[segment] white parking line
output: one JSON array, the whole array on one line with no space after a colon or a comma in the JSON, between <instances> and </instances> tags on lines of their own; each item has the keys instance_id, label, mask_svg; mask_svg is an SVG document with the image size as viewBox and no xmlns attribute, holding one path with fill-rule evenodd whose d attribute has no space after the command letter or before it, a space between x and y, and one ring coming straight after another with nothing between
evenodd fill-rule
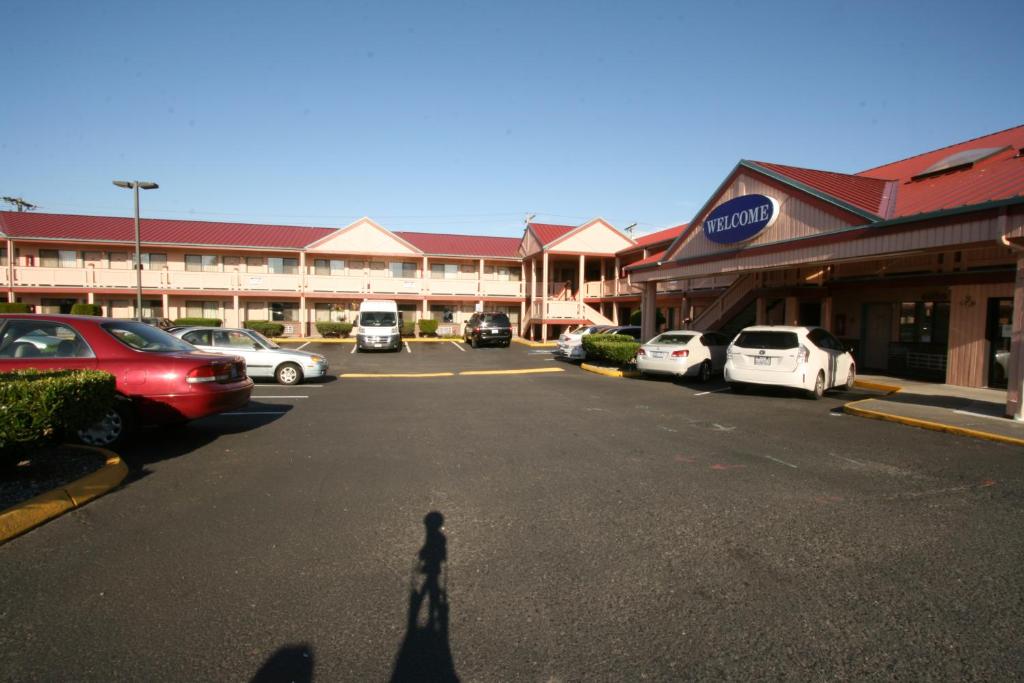
<instances>
[{"instance_id":1,"label":"white parking line","mask_svg":"<svg viewBox=\"0 0 1024 683\"><path fill-rule=\"evenodd\" d=\"M266 398L283 399L305 399L310 397L306 395L259 395L254 398L262 399Z\"/></svg>"},{"instance_id":2,"label":"white parking line","mask_svg":"<svg viewBox=\"0 0 1024 683\"><path fill-rule=\"evenodd\" d=\"M252 411L250 412L227 412L217 414L220 416L241 416L264 415L283 415L290 411Z\"/></svg>"},{"instance_id":3,"label":"white parking line","mask_svg":"<svg viewBox=\"0 0 1024 683\"><path fill-rule=\"evenodd\" d=\"M465 349L456 342L455 341L451 341L452 344L456 346L459 350L465 352Z\"/></svg>"},{"instance_id":4,"label":"white parking line","mask_svg":"<svg viewBox=\"0 0 1024 683\"><path fill-rule=\"evenodd\" d=\"M318 389L323 388L323 385L315 384L298 384L294 385L257 385L253 388L257 390L262 389L286 390L284 389L300 389L304 390L309 389Z\"/></svg>"},{"instance_id":5,"label":"white parking line","mask_svg":"<svg viewBox=\"0 0 1024 683\"><path fill-rule=\"evenodd\" d=\"M358 347L357 344L353 344L353 347L351 352L349 352L353 354L356 353Z\"/></svg>"},{"instance_id":6,"label":"white parking line","mask_svg":"<svg viewBox=\"0 0 1024 683\"><path fill-rule=\"evenodd\" d=\"M724 388L721 388L717 390L706 391L693 394L695 396L702 396L721 392L730 390L728 386Z\"/></svg>"},{"instance_id":7,"label":"white parking line","mask_svg":"<svg viewBox=\"0 0 1024 683\"><path fill-rule=\"evenodd\" d=\"M1005 422L1007 418L998 416L985 414L963 410L956 409L952 411L957 414L966 415L974 417L979 417L998 420Z\"/></svg>"},{"instance_id":8,"label":"white parking line","mask_svg":"<svg viewBox=\"0 0 1024 683\"><path fill-rule=\"evenodd\" d=\"M299 346L296 350L300 350L309 345L310 342L306 342Z\"/></svg>"},{"instance_id":9,"label":"white parking line","mask_svg":"<svg viewBox=\"0 0 1024 683\"><path fill-rule=\"evenodd\" d=\"M762 457L764 457L771 460L794 469L799 468L795 465L770 456L766 455Z\"/></svg>"},{"instance_id":10,"label":"white parking line","mask_svg":"<svg viewBox=\"0 0 1024 683\"><path fill-rule=\"evenodd\" d=\"M403 342L405 346L405 350L409 353L411 354L411 348L408 342Z\"/></svg>"}]
</instances>

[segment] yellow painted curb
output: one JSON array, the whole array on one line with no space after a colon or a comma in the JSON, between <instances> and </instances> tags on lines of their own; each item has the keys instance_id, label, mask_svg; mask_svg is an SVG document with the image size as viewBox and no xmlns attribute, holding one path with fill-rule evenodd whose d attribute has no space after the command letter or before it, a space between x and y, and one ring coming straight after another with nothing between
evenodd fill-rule
<instances>
[{"instance_id":1,"label":"yellow painted curb","mask_svg":"<svg viewBox=\"0 0 1024 683\"><path fill-rule=\"evenodd\" d=\"M607 368L584 363L579 366L584 370L601 375L612 377L627 378L636 378L640 377L640 373L636 371L623 371L611 368Z\"/></svg>"},{"instance_id":2,"label":"yellow painted curb","mask_svg":"<svg viewBox=\"0 0 1024 683\"><path fill-rule=\"evenodd\" d=\"M514 337L512 342L535 348L553 348L557 346L557 342L537 342Z\"/></svg>"},{"instance_id":3,"label":"yellow painted curb","mask_svg":"<svg viewBox=\"0 0 1024 683\"><path fill-rule=\"evenodd\" d=\"M387 378L421 378L444 377L450 377L455 375L451 372L441 372L437 373L347 373L339 375L339 379Z\"/></svg>"},{"instance_id":4,"label":"yellow painted curb","mask_svg":"<svg viewBox=\"0 0 1024 683\"><path fill-rule=\"evenodd\" d=\"M553 373L564 372L564 368L534 368L532 369L502 370L463 371L458 373L461 376L497 375L513 375L532 374Z\"/></svg>"},{"instance_id":5,"label":"yellow painted curb","mask_svg":"<svg viewBox=\"0 0 1024 683\"><path fill-rule=\"evenodd\" d=\"M5 542L94 499L116 488L128 474L128 468L117 455L105 449L86 446L74 446L78 448L96 451L106 456L106 464L102 468L63 487L47 492L0 512L0 545Z\"/></svg>"},{"instance_id":6,"label":"yellow painted curb","mask_svg":"<svg viewBox=\"0 0 1024 683\"><path fill-rule=\"evenodd\" d=\"M877 419L926 429L999 442L1014 445L1024 446L1024 439L1006 436L939 423L870 410L855 406L859 401L844 405L844 412L854 415L873 419Z\"/></svg>"},{"instance_id":7,"label":"yellow painted curb","mask_svg":"<svg viewBox=\"0 0 1024 683\"><path fill-rule=\"evenodd\" d=\"M895 393L902 390L901 386L883 384L859 380L855 379L854 386L871 390L876 390L891 393Z\"/></svg>"}]
</instances>

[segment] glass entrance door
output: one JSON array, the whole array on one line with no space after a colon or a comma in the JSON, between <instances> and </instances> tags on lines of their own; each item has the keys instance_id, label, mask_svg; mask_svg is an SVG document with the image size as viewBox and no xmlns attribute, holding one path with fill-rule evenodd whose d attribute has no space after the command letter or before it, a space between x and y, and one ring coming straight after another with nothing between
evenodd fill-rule
<instances>
[{"instance_id":1,"label":"glass entrance door","mask_svg":"<svg viewBox=\"0 0 1024 683\"><path fill-rule=\"evenodd\" d=\"M986 330L989 352L989 359L988 386L995 388L1008 388L1008 370L1010 354L1013 302L1013 298L990 298L988 302L988 312Z\"/></svg>"}]
</instances>

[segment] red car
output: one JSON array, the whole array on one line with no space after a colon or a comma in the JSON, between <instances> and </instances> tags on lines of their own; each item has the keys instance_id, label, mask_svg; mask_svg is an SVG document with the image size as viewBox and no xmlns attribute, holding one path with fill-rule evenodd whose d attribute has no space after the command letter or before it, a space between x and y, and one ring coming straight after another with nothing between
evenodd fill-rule
<instances>
[{"instance_id":1,"label":"red car","mask_svg":"<svg viewBox=\"0 0 1024 683\"><path fill-rule=\"evenodd\" d=\"M253 383L247 376L244 360L240 357L204 352L152 326L140 322L89 316L20 314L0 314L0 371L24 369L98 369L114 375L119 401L103 420L78 435L86 443L106 447L120 440L136 426L180 423L240 407L248 403Z\"/></svg>"}]
</instances>

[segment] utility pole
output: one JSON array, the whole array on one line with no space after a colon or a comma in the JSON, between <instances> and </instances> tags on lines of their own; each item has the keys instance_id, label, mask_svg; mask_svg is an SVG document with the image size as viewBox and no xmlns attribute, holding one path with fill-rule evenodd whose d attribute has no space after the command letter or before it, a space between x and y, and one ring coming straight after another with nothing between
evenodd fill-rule
<instances>
[{"instance_id":1,"label":"utility pole","mask_svg":"<svg viewBox=\"0 0 1024 683\"><path fill-rule=\"evenodd\" d=\"M16 207L18 212L29 211L36 209L38 206L26 201L20 197L2 196L3 201Z\"/></svg>"}]
</instances>

